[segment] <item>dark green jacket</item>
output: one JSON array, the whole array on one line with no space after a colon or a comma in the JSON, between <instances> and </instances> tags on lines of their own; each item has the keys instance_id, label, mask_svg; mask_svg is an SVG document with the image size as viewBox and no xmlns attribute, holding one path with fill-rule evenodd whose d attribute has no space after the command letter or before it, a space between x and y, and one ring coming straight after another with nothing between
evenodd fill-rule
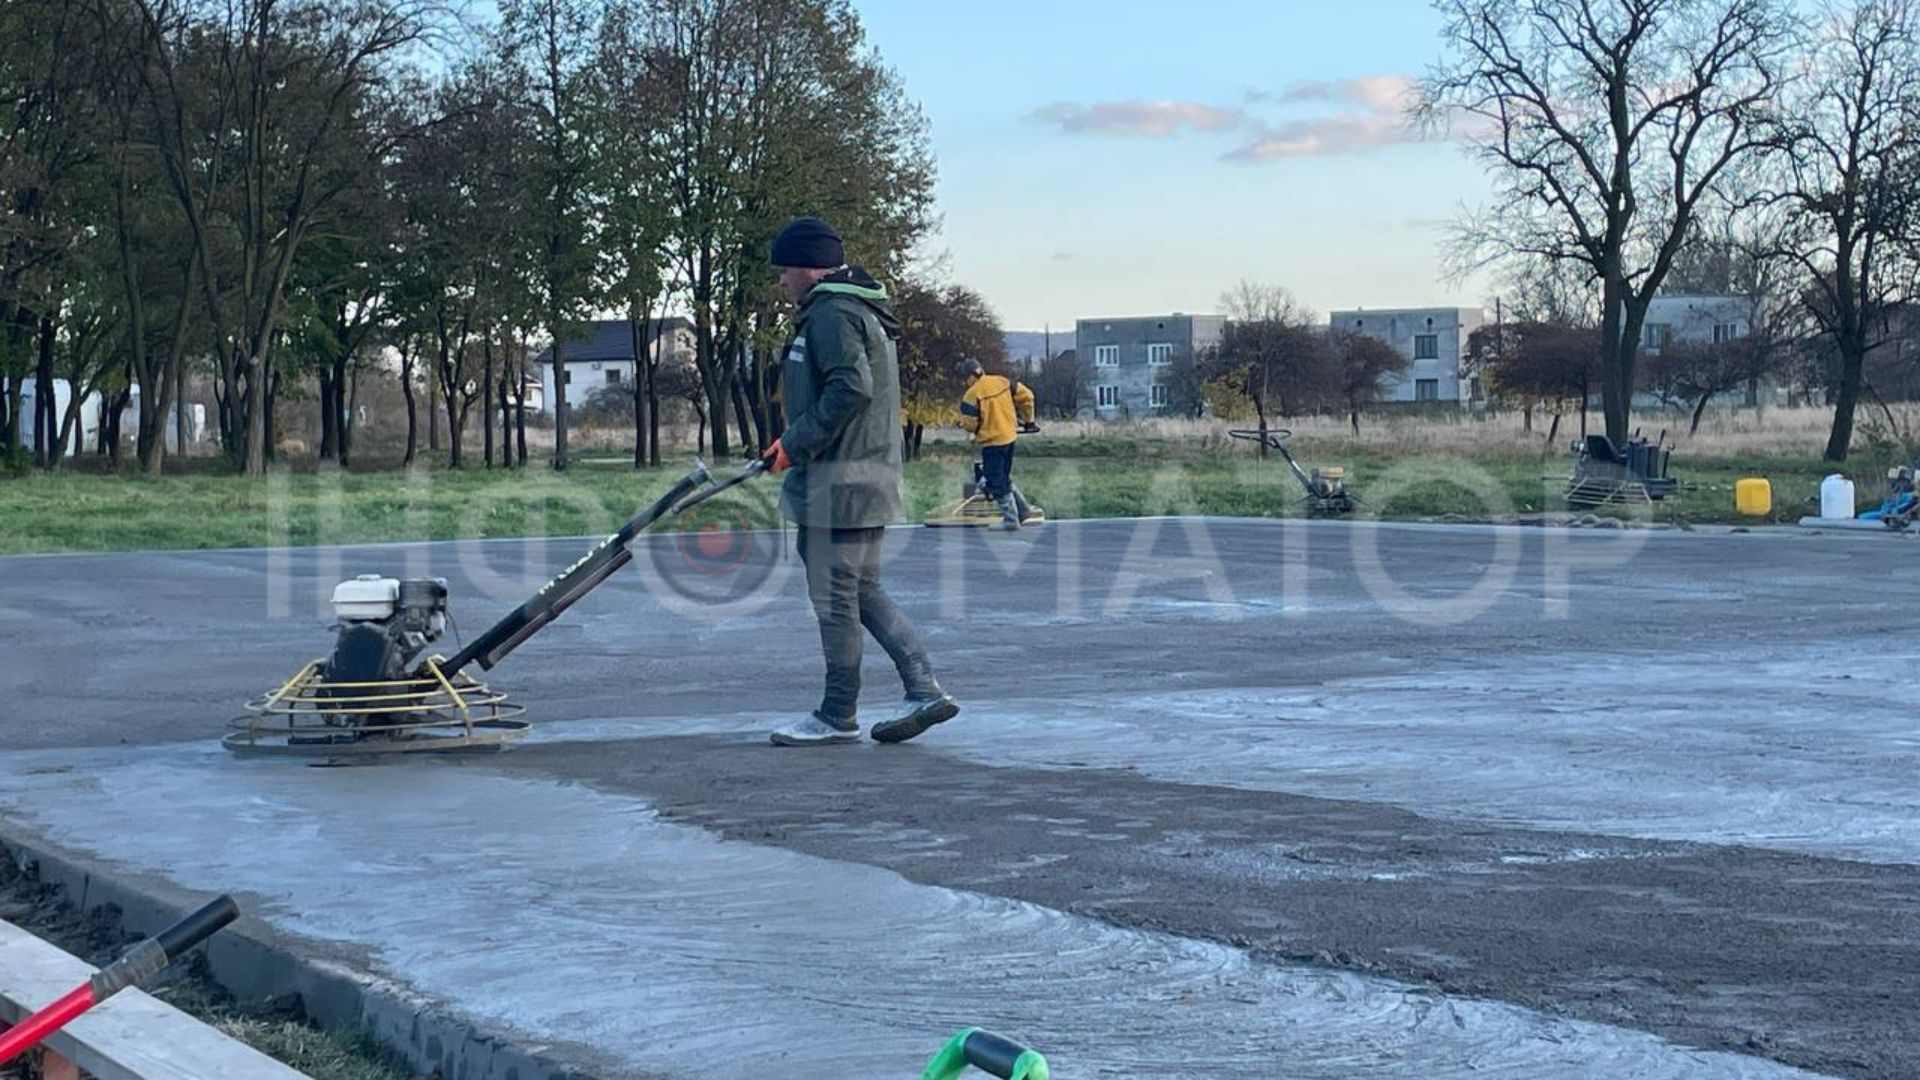
<instances>
[{"instance_id":1,"label":"dark green jacket","mask_svg":"<svg viewBox=\"0 0 1920 1080\"><path fill-rule=\"evenodd\" d=\"M857 267L822 280L804 300L779 380L787 424L781 442L793 463L782 488L782 511L788 519L801 525L836 528L862 528L887 525L901 516L902 453L897 339L900 324L891 311L884 288Z\"/></svg>"}]
</instances>

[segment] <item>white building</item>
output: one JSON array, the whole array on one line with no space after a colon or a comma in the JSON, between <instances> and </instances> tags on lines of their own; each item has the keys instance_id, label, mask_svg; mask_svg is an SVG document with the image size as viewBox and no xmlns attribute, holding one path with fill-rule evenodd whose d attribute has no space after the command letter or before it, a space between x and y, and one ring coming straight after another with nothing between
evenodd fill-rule
<instances>
[{"instance_id":1,"label":"white building","mask_svg":"<svg viewBox=\"0 0 1920 1080\"><path fill-rule=\"evenodd\" d=\"M622 320L596 320L585 325L581 334L565 341L562 353L570 409L583 404L594 390L604 386L631 384L635 377L635 335L628 321ZM653 349L657 340L661 368L692 361L695 349L693 323L684 317L652 320L640 328L643 347ZM533 361L540 383L537 409L543 412L554 398L552 352L551 346L540 351ZM529 408L536 408L536 402L530 399Z\"/></svg>"},{"instance_id":2,"label":"white building","mask_svg":"<svg viewBox=\"0 0 1920 1080\"><path fill-rule=\"evenodd\" d=\"M1674 294L1656 296L1649 305L1642 332L1642 352L1656 356L1663 346L1671 344L1710 344L1733 340L1750 334L1754 303L1750 298L1738 295Z\"/></svg>"},{"instance_id":3,"label":"white building","mask_svg":"<svg viewBox=\"0 0 1920 1080\"><path fill-rule=\"evenodd\" d=\"M1411 362L1405 377L1384 381L1380 400L1402 402L1426 401L1469 402L1476 396L1472 381L1461 374L1469 336L1486 321L1481 308L1452 307L1448 308L1361 309L1332 312L1328 321L1332 330L1363 333L1389 343Z\"/></svg>"}]
</instances>

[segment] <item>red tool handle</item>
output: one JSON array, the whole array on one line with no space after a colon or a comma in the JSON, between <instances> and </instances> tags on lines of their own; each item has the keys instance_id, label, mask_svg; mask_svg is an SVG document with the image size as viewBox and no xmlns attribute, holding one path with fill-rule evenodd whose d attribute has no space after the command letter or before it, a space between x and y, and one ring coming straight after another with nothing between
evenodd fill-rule
<instances>
[{"instance_id":1,"label":"red tool handle","mask_svg":"<svg viewBox=\"0 0 1920 1080\"><path fill-rule=\"evenodd\" d=\"M159 972L172 959L182 955L237 918L239 911L231 897L223 895L155 935L134 945L115 962L97 972L91 979L6 1031L0 1033L0 1066L35 1046L75 1018L129 986L135 985Z\"/></svg>"},{"instance_id":2,"label":"red tool handle","mask_svg":"<svg viewBox=\"0 0 1920 1080\"><path fill-rule=\"evenodd\" d=\"M4 1065L16 1057L39 1044L44 1039L96 1004L92 987L89 982L74 989L49 1006L35 1013L13 1027L0 1034L0 1065Z\"/></svg>"}]
</instances>

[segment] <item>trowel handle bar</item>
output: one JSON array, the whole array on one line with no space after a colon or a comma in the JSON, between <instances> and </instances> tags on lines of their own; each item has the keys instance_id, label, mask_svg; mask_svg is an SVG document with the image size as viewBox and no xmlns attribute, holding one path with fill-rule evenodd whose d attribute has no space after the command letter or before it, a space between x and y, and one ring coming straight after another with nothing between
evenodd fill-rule
<instances>
[{"instance_id":1,"label":"trowel handle bar","mask_svg":"<svg viewBox=\"0 0 1920 1080\"><path fill-rule=\"evenodd\" d=\"M1235 429L1228 432L1231 437L1262 442L1267 446L1279 452L1302 485L1312 494L1313 486L1308 476L1295 460L1285 444L1284 440L1292 435L1291 429L1279 428L1268 428L1263 431L1252 429Z\"/></svg>"},{"instance_id":2,"label":"trowel handle bar","mask_svg":"<svg viewBox=\"0 0 1920 1080\"><path fill-rule=\"evenodd\" d=\"M1234 429L1227 432L1231 437L1254 441L1263 441L1272 448L1284 449L1280 441L1292 436L1291 429L1279 428L1268 428L1263 432L1257 429Z\"/></svg>"},{"instance_id":3,"label":"trowel handle bar","mask_svg":"<svg viewBox=\"0 0 1920 1080\"><path fill-rule=\"evenodd\" d=\"M491 670L499 661L632 559L629 545L635 536L668 512L711 477L705 465L696 463L696 467L653 503L633 516L618 530L542 587L535 595L467 645L451 659L439 664L440 673L448 678L476 660L483 669Z\"/></svg>"},{"instance_id":4,"label":"trowel handle bar","mask_svg":"<svg viewBox=\"0 0 1920 1080\"><path fill-rule=\"evenodd\" d=\"M0 1066L32 1048L77 1017L126 988L135 985L159 973L172 960L184 954L238 917L238 907L230 896L222 895L155 935L136 944L115 961L47 1007L0 1034Z\"/></svg>"}]
</instances>

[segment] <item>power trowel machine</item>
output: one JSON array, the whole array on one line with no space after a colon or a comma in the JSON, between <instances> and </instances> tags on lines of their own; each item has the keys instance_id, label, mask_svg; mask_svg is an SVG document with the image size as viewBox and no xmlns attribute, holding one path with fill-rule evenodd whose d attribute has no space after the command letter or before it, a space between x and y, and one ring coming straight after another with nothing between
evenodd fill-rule
<instances>
[{"instance_id":1,"label":"power trowel machine","mask_svg":"<svg viewBox=\"0 0 1920 1080\"><path fill-rule=\"evenodd\" d=\"M449 590L444 578L400 579L368 574L339 584L331 595L337 632L332 654L309 662L276 689L247 704L248 715L235 721L222 743L236 754L308 757L333 762L400 753L499 749L531 730L522 707L471 675L471 667L488 670L632 559L631 543L639 533L661 520L675 516L767 470L767 461L757 460L717 482L700 462L665 494L549 582L531 598L449 658L429 650L447 631Z\"/></svg>"}]
</instances>

